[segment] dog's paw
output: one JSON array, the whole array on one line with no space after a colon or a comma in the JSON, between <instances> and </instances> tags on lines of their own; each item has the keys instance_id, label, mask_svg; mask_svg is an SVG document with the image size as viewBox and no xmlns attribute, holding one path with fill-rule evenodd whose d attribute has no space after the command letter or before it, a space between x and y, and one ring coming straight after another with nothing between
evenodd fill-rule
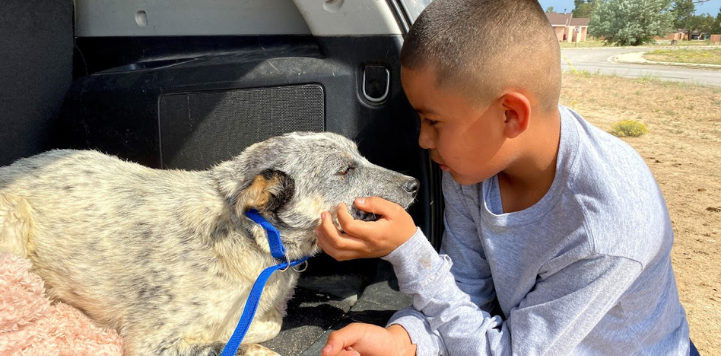
<instances>
[{"instance_id":1,"label":"dog's paw","mask_svg":"<svg viewBox=\"0 0 721 356\"><path fill-rule=\"evenodd\" d=\"M272 350L258 344L250 344L246 345L241 345L235 355L236 356L279 356L281 355Z\"/></svg>"}]
</instances>

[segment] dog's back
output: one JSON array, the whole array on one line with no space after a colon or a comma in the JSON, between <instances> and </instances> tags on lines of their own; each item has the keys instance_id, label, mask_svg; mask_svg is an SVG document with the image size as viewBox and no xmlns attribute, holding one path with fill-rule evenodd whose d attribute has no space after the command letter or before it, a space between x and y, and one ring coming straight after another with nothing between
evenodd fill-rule
<instances>
[{"instance_id":1,"label":"dog's back","mask_svg":"<svg viewBox=\"0 0 721 356\"><path fill-rule=\"evenodd\" d=\"M126 232L145 228L152 224L143 224L144 220L153 219L156 225L159 220L181 218L183 213L195 213L186 210L216 204L220 210L218 191L213 188L215 184L207 172L163 171L151 169L94 151L54 150L33 157L22 159L7 167L0 167L0 226L4 230L0 235L2 246L7 245L9 240L24 240L32 246L33 240L27 241L35 229L45 232L53 231L64 234L55 238L63 239L63 245L54 246L54 250L65 248L72 249L74 256L89 246L75 246L86 241L72 241L74 237L84 235L84 231L110 236L135 235ZM26 249L21 255L27 258L33 253L32 249ZM151 238L154 231L145 230L142 235ZM98 245L90 247L102 248L100 242L103 236L97 235ZM33 215L42 215L42 220L33 219ZM176 212L173 217L168 211Z\"/></svg>"},{"instance_id":2,"label":"dog's back","mask_svg":"<svg viewBox=\"0 0 721 356\"><path fill-rule=\"evenodd\" d=\"M225 207L210 173L151 169L93 151L56 150L19 161L12 165L0 168L0 251L9 251L33 261L33 270L44 279L50 298L62 300L81 309L101 324L122 329L122 325L132 324L136 330L145 327L149 334L169 317L196 321L205 318L222 318L229 308L222 308L233 295L204 296L194 299L198 292L228 288L217 259L207 241L187 237L212 236L213 231L192 231L217 228L217 219L223 219ZM220 315L200 315L210 307L190 308L193 303L218 304ZM169 339L183 337L178 330L167 330ZM199 336L212 330L197 330ZM242 290L233 287L239 295Z\"/></svg>"}]
</instances>

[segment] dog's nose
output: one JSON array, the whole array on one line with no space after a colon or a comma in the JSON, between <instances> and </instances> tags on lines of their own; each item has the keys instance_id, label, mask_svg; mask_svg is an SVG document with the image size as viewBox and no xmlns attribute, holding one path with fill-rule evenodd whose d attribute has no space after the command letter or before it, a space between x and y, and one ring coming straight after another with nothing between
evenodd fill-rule
<instances>
[{"instance_id":1,"label":"dog's nose","mask_svg":"<svg viewBox=\"0 0 721 356\"><path fill-rule=\"evenodd\" d=\"M419 182L417 179L413 178L412 179L406 182L403 186L404 190L413 195L414 196L416 195L419 189Z\"/></svg>"}]
</instances>

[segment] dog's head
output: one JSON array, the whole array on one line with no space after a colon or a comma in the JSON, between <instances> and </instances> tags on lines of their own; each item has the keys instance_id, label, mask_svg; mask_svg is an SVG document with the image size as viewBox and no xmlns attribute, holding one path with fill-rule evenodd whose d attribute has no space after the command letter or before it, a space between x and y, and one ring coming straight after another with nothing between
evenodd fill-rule
<instances>
[{"instance_id":1,"label":"dog's head","mask_svg":"<svg viewBox=\"0 0 721 356\"><path fill-rule=\"evenodd\" d=\"M320 224L320 212L328 211L335 216L338 204L342 202L348 206L352 215L358 219L373 220L377 217L354 208L353 201L359 197L379 196L407 208L415 198L419 185L417 179L372 164L359 153L355 144L341 135L330 133L315 133L297 132L275 137L255 144L249 147L233 160L222 163L216 167L214 173L222 193L226 198L235 220L257 236L259 245L267 247L267 241L262 241L266 236L243 214L250 209L256 209L281 232L282 239L290 258L295 259L318 252L315 235L313 229Z\"/></svg>"}]
</instances>

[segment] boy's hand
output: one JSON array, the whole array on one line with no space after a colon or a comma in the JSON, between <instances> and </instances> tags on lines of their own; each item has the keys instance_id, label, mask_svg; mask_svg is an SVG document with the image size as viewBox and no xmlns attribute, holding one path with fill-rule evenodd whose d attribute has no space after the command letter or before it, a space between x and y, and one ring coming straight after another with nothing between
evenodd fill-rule
<instances>
[{"instance_id":1,"label":"boy's hand","mask_svg":"<svg viewBox=\"0 0 721 356\"><path fill-rule=\"evenodd\" d=\"M361 258L381 257L387 255L409 239L416 231L416 226L411 216L399 205L378 197L357 198L354 203L357 208L380 216L380 220L369 222L355 219L349 214L346 204L340 204L337 212L338 222L344 232L339 231L333 223L331 216L327 211L321 214L322 222L320 226L315 229L319 245L327 254L340 261Z\"/></svg>"},{"instance_id":2,"label":"boy's hand","mask_svg":"<svg viewBox=\"0 0 721 356\"><path fill-rule=\"evenodd\" d=\"M360 323L353 323L337 331L331 333L325 346L321 352L321 356L379 356L383 355L396 356L412 356L416 354L416 346L412 344L409 336L405 329L399 325L393 325L385 329L381 327L373 325Z\"/></svg>"}]
</instances>

